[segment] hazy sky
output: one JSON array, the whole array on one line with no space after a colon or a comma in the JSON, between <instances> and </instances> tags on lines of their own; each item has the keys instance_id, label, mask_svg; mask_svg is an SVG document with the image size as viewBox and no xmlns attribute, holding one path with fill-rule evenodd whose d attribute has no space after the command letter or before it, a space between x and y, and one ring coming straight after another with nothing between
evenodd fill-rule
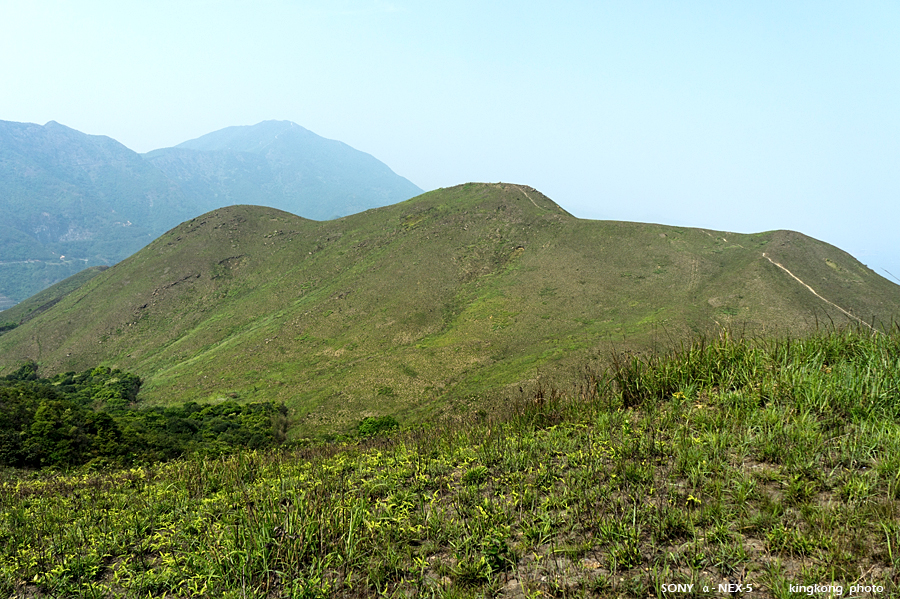
<instances>
[{"instance_id":1,"label":"hazy sky","mask_svg":"<svg viewBox=\"0 0 900 599\"><path fill-rule=\"evenodd\" d=\"M583 2L353 1L0 1L0 120L43 123L53 120L87 133L107 135L140 152L172 145L227 126L284 118L373 155L426 190L471 181L508 181L532 185L579 217L654 222L744 232L791 228L844 248L886 278L900 277L900 80L900 1L752 1Z\"/></svg>"}]
</instances>

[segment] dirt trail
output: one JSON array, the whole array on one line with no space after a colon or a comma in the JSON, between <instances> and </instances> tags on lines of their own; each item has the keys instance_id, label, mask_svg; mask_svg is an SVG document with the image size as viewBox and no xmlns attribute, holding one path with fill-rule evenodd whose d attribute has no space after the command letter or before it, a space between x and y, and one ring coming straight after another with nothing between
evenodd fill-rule
<instances>
[{"instance_id":1,"label":"dirt trail","mask_svg":"<svg viewBox=\"0 0 900 599\"><path fill-rule=\"evenodd\" d=\"M698 258L693 258L691 262L688 290L691 291L695 288L698 278Z\"/></svg>"},{"instance_id":2,"label":"dirt trail","mask_svg":"<svg viewBox=\"0 0 900 599\"><path fill-rule=\"evenodd\" d=\"M826 303L837 309L848 317L856 321L877 333L878 331L864 321L837 305L818 294L812 287L807 284L781 264L768 257L764 251L761 255L766 258L769 262L777 266L809 290L814 295Z\"/></svg>"},{"instance_id":3,"label":"dirt trail","mask_svg":"<svg viewBox=\"0 0 900 599\"><path fill-rule=\"evenodd\" d=\"M525 197L531 201L533 205L540 209L545 210L545 209L538 205L526 192L521 186L517 185L514 186L525 196Z\"/></svg>"}]
</instances>

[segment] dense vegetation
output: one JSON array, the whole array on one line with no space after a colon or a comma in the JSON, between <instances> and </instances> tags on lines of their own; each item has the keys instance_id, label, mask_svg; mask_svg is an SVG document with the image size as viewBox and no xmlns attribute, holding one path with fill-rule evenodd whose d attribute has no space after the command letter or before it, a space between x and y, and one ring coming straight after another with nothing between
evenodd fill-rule
<instances>
[{"instance_id":1,"label":"dense vegetation","mask_svg":"<svg viewBox=\"0 0 900 599\"><path fill-rule=\"evenodd\" d=\"M897 597L900 582L900 329L889 335L834 333L778 341L719 339L690 345L670 354L641 357L618 355L608 372L589 372L567 391L535 384L501 414L405 430L360 441L261 451L246 451L213 459L192 459L96 473L0 472L0 592L17 597L413 597L552 596L563 597L807 597L806 585L834 585L849 597L851 584L882 589L852 596ZM669 584L694 585L690 591L668 592Z\"/></svg>"},{"instance_id":2,"label":"dense vegetation","mask_svg":"<svg viewBox=\"0 0 900 599\"><path fill-rule=\"evenodd\" d=\"M5 261L0 257L0 291L3 295L0 299L0 310L8 310L14 308L16 304L60 281L75 276L84 270L88 263L83 260L48 260L44 261L31 259L27 261L17 262ZM0 246L5 242L0 236ZM141 246L137 245L132 249L137 250Z\"/></svg>"},{"instance_id":3,"label":"dense vegetation","mask_svg":"<svg viewBox=\"0 0 900 599\"><path fill-rule=\"evenodd\" d=\"M102 367L79 373L72 372L39 379L35 363L27 363L16 372L0 379L0 466L26 468L53 467L129 465L139 462L155 462L192 454L217 455L239 447L262 448L283 440L286 421L286 408L270 403L239 405L233 400L206 406L191 402L177 407L136 408L135 401L141 382L136 375Z\"/></svg>"}]
</instances>

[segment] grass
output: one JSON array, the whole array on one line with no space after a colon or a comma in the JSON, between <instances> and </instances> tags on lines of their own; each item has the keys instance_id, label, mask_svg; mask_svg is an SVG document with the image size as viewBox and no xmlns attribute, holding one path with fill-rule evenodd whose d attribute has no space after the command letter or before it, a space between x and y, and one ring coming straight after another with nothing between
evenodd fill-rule
<instances>
[{"instance_id":1,"label":"grass","mask_svg":"<svg viewBox=\"0 0 900 599\"><path fill-rule=\"evenodd\" d=\"M883 598L900 590L900 333L884 335L835 332L777 341L720 338L698 342L671 353L641 357L618 356L607 372L590 371L565 390L536 382L501 412L358 440L245 453L213 460L185 460L122 471L65 473L5 471L0 474L0 579L0 595L19 597L174 597L199 595L229 597L474 597L493 596L618 597L729 596L788 598L806 596L791 585L841 585L846 597L851 585L880 586ZM670 592L672 585L694 585L689 592Z\"/></svg>"}]
</instances>

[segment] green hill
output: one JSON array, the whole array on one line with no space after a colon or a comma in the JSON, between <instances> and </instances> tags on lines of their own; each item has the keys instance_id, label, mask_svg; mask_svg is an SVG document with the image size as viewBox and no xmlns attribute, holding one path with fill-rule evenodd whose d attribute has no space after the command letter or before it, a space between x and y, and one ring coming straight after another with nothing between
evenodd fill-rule
<instances>
[{"instance_id":1,"label":"green hill","mask_svg":"<svg viewBox=\"0 0 900 599\"><path fill-rule=\"evenodd\" d=\"M333 140L326 140L292 123L270 121L251 127L229 128L175 147L141 156L109 137L88 135L51 121L45 125L0 121L0 209L5 219L0 225L0 311L89 266L113 264L132 254L164 232L191 217L232 203L260 203L314 218L331 218L404 200L420 193L420 189L369 155Z\"/></svg>"},{"instance_id":2,"label":"green hill","mask_svg":"<svg viewBox=\"0 0 900 599\"><path fill-rule=\"evenodd\" d=\"M843 251L798 233L782 231L746 235L658 225L576 219L531 187L507 184L468 184L432 192L404 202L331 221L315 222L270 208L239 206L220 209L183 223L129 258L98 275L42 313L0 337L3 374L27 359L37 360L44 374L104 365L135 373L146 379L139 397L148 404L224 399L286 401L298 434L345 430L363 417L393 414L403 423L445 412L480 409L526 380L575 367L624 345L636 349L673 344L690 335L727 328L749 334L801 333L832 324L878 327L900 313L900 288L870 271Z\"/></svg>"}]
</instances>

